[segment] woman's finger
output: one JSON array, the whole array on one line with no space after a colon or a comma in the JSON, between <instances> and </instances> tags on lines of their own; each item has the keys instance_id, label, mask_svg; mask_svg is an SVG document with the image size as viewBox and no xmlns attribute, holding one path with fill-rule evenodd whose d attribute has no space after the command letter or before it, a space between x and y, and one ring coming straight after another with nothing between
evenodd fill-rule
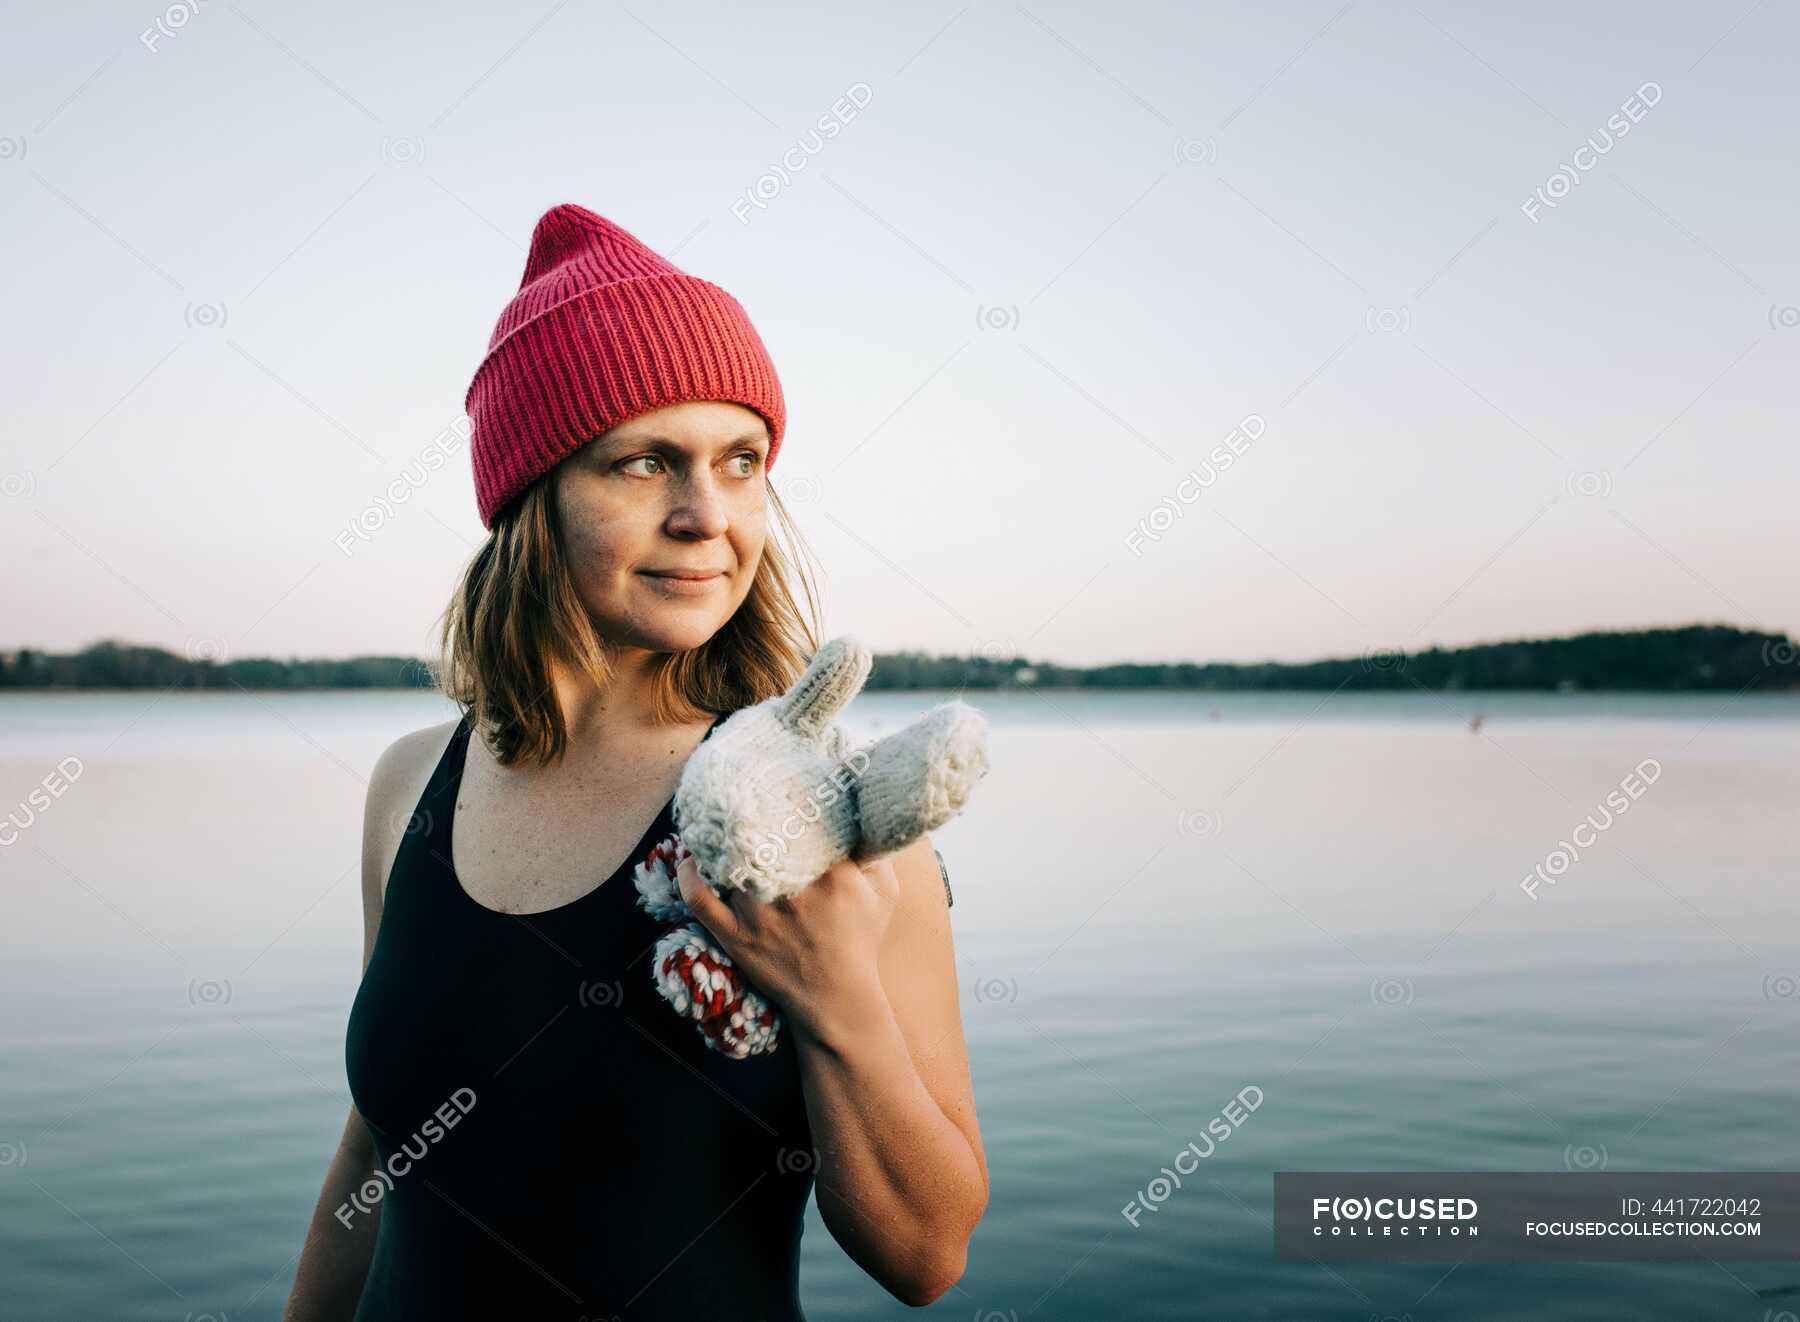
<instances>
[{"instance_id":1,"label":"woman's finger","mask_svg":"<svg viewBox=\"0 0 1800 1322\"><path fill-rule=\"evenodd\" d=\"M704 881L693 858L689 856L677 869L676 877L681 898L704 927L724 944L737 935L738 926L736 918L727 904L718 897Z\"/></svg>"}]
</instances>

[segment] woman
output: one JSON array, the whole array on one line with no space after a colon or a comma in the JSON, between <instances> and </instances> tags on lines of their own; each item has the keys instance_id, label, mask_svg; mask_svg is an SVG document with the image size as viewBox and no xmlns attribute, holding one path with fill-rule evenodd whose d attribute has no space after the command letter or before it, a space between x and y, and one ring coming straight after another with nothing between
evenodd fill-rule
<instances>
[{"instance_id":1,"label":"woman","mask_svg":"<svg viewBox=\"0 0 1800 1322\"><path fill-rule=\"evenodd\" d=\"M775 1052L737 1061L714 1051L654 993L647 962L660 928L636 902L633 867L673 830L671 801L686 757L730 711L784 691L819 642L789 586L790 560L765 536L770 508L793 531L767 479L786 421L777 375L743 310L723 289L680 271L600 215L564 204L539 220L519 293L505 309L466 399L480 515L490 531L443 620L440 679L464 718L403 736L380 756L370 780L363 827L364 971L346 1034L352 1108L300 1258L287 1319L798 1318L798 1247L809 1190L835 1240L885 1289L911 1305L929 1304L957 1281L989 1187L962 1036L945 890L929 838L874 864L836 864L799 897L771 904L716 896L684 865L683 896L746 976L784 1011L787 1026Z\"/></svg>"}]
</instances>

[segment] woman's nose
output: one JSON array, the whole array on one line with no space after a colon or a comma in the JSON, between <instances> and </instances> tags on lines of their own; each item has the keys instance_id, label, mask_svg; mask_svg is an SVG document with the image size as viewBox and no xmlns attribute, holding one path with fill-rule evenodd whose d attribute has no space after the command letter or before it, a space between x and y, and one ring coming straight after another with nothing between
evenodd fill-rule
<instances>
[{"instance_id":1,"label":"woman's nose","mask_svg":"<svg viewBox=\"0 0 1800 1322\"><path fill-rule=\"evenodd\" d=\"M723 494L712 480L702 477L682 483L677 489L677 501L669 519L671 530L688 535L709 536L721 535L729 526L728 511Z\"/></svg>"}]
</instances>

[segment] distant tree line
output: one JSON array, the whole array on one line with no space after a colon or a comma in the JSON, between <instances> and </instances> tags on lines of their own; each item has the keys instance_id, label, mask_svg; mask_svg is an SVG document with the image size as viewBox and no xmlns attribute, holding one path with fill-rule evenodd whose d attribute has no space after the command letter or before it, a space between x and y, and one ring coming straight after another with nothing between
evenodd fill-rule
<instances>
[{"instance_id":1,"label":"distant tree line","mask_svg":"<svg viewBox=\"0 0 1800 1322\"><path fill-rule=\"evenodd\" d=\"M106 640L69 655L27 649L0 653L0 688L71 688L286 689L431 688L434 683L422 660L405 657L367 656L342 659L260 658L226 661L185 657L160 648Z\"/></svg>"},{"instance_id":2,"label":"distant tree line","mask_svg":"<svg viewBox=\"0 0 1800 1322\"><path fill-rule=\"evenodd\" d=\"M1696 626L1587 634L1413 652L1373 651L1361 656L1296 663L1131 663L1076 668L1017 657L935 656L917 652L877 654L867 690L1164 689L1214 691L1307 690L1707 690L1789 690L1800 688L1800 648L1786 636L1719 626ZM427 663L413 657L365 656L344 659L258 658L225 661L184 657L163 649L106 640L67 655L25 648L0 653L0 689L165 688L194 689L360 689L433 688Z\"/></svg>"},{"instance_id":3,"label":"distant tree line","mask_svg":"<svg viewBox=\"0 0 1800 1322\"><path fill-rule=\"evenodd\" d=\"M1697 624L1688 627L1608 632L1410 652L1374 650L1360 656L1295 663L1123 663L1071 668L1024 658L934 657L912 652L879 656L868 688L1010 688L1167 689L1225 691L1358 689L1363 690L1736 690L1758 680L1758 689L1800 689L1800 649L1788 636Z\"/></svg>"}]
</instances>

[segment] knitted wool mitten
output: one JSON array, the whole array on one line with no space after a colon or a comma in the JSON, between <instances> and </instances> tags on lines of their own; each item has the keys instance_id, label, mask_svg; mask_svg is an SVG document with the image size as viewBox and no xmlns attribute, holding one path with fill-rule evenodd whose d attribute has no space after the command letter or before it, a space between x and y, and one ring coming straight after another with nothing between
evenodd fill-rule
<instances>
[{"instance_id":1,"label":"knitted wool mitten","mask_svg":"<svg viewBox=\"0 0 1800 1322\"><path fill-rule=\"evenodd\" d=\"M943 703L911 725L856 750L833 719L861 689L873 664L872 654L851 636L826 642L790 691L732 714L690 756L674 798L678 835L658 845L636 871L641 905L659 920L677 925L656 946L651 972L659 993L680 1013L694 1018L710 1046L738 1058L775 1049L780 1015L750 986L681 900L673 875L690 849L703 879L716 891L740 889L763 902L794 895L845 857L865 863L898 851L957 815L988 768L985 717L957 699Z\"/></svg>"}]
</instances>

